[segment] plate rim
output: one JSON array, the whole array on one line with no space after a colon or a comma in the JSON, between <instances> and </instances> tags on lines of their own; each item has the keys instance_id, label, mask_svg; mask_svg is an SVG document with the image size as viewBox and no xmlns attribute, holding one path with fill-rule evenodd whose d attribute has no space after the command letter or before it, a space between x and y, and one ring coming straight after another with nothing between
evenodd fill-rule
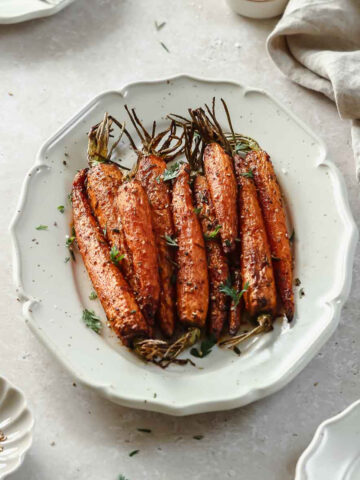
<instances>
[{"instance_id":1,"label":"plate rim","mask_svg":"<svg viewBox=\"0 0 360 480\"><path fill-rule=\"evenodd\" d=\"M352 270L358 238L358 229L353 217L349 203L347 190L343 176L333 161L329 158L324 141L320 138L299 118L271 94L263 89L247 87L235 80L201 77L185 73L181 73L170 77L166 76L151 80L141 80L129 82L119 89L106 90L97 95L88 102L43 143L36 155L35 162L26 175L21 188L20 195L15 214L12 219L9 228L12 245L13 269L13 278L17 294L24 303L22 310L25 321L34 333L70 374L77 378L79 382L86 386L96 390L103 396L121 405L164 413L177 416L236 408L245 405L262 398L279 390L287 384L307 365L335 331L339 322L342 308L349 296L352 280ZM119 94L123 97L127 89L141 85L148 85L183 79L187 80L213 84L223 83L233 85L243 90L245 94L249 92L259 92L268 97L319 143L322 154L317 166L324 165L328 168L332 175L335 202L344 224L347 234L345 245L342 250L342 279L337 281L336 292L332 293L332 297L323 303L330 308L328 324L297 363L266 385L250 389L241 396L229 397L218 400L201 401L174 405L167 401L163 402L159 399L150 400L136 399L127 396L122 392L116 392L112 385L100 385L96 384L61 354L54 342L39 329L32 320L31 307L36 300L32 295L25 292L21 280L21 258L17 239L16 228L18 222L22 216L23 206L29 193L30 174L42 165L47 165L40 161L48 147L56 141L103 97L112 93Z\"/></svg>"},{"instance_id":2,"label":"plate rim","mask_svg":"<svg viewBox=\"0 0 360 480\"><path fill-rule=\"evenodd\" d=\"M58 3L53 5L43 2L42 8L40 7L41 3L41 0L37 0L39 4L39 7L25 13L20 13L16 15L10 16L4 16L0 14L0 24L7 25L15 24L40 18L47 17L53 15L57 13L75 1L76 0L63 0Z\"/></svg>"},{"instance_id":3,"label":"plate rim","mask_svg":"<svg viewBox=\"0 0 360 480\"><path fill-rule=\"evenodd\" d=\"M296 465L295 480L308 480L309 478L306 471L308 461L317 453L317 450L321 443L325 430L332 425L341 422L343 418L344 418L354 410L360 406L360 398L351 404L339 413L325 420L318 426L312 439L308 446L300 456Z\"/></svg>"},{"instance_id":4,"label":"plate rim","mask_svg":"<svg viewBox=\"0 0 360 480\"><path fill-rule=\"evenodd\" d=\"M10 388L18 392L22 398L24 403L23 407L23 411L26 411L30 414L31 422L25 433L29 434L29 443L23 451L18 457L17 461L12 468L4 473L0 472L0 480L3 480L20 468L24 461L26 455L32 446L34 438L33 431L34 433L35 420L34 416L30 408L23 390L16 386L4 376L0 374L0 380L2 380L8 388Z\"/></svg>"}]
</instances>

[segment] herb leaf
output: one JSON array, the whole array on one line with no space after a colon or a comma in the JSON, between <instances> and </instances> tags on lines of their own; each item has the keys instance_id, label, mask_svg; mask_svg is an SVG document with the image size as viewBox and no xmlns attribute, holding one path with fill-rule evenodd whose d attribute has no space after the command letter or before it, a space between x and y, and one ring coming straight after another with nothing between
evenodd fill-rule
<instances>
[{"instance_id":1,"label":"herb leaf","mask_svg":"<svg viewBox=\"0 0 360 480\"><path fill-rule=\"evenodd\" d=\"M211 335L203 340L200 345L200 350L196 349L195 347L190 350L190 354L198 358L202 358L206 356L211 353L212 349L212 348L217 342L216 338L212 333Z\"/></svg>"},{"instance_id":2,"label":"herb leaf","mask_svg":"<svg viewBox=\"0 0 360 480\"><path fill-rule=\"evenodd\" d=\"M83 310L82 319L88 328L92 329L95 333L99 334L101 330L102 324L100 318L96 316L95 312L85 309Z\"/></svg>"},{"instance_id":3,"label":"herb leaf","mask_svg":"<svg viewBox=\"0 0 360 480\"><path fill-rule=\"evenodd\" d=\"M246 282L243 289L240 292L235 289L232 285L230 275L227 279L226 283L222 284L219 288L219 291L232 298L235 307L239 304L240 300L244 293L248 290L249 286L249 282Z\"/></svg>"},{"instance_id":4,"label":"herb leaf","mask_svg":"<svg viewBox=\"0 0 360 480\"><path fill-rule=\"evenodd\" d=\"M197 216L198 215L201 213L202 207L196 207L194 208L194 212Z\"/></svg>"},{"instance_id":5,"label":"herb leaf","mask_svg":"<svg viewBox=\"0 0 360 480\"><path fill-rule=\"evenodd\" d=\"M65 208L64 205L59 205L57 208L57 209L60 213L64 213Z\"/></svg>"},{"instance_id":6,"label":"herb leaf","mask_svg":"<svg viewBox=\"0 0 360 480\"><path fill-rule=\"evenodd\" d=\"M202 440L204 437L204 435L195 435L194 434L193 439L199 440Z\"/></svg>"},{"instance_id":7,"label":"herb leaf","mask_svg":"<svg viewBox=\"0 0 360 480\"><path fill-rule=\"evenodd\" d=\"M166 25L166 22L163 22L159 23L156 21L154 22L156 30L159 31Z\"/></svg>"},{"instance_id":8,"label":"herb leaf","mask_svg":"<svg viewBox=\"0 0 360 480\"><path fill-rule=\"evenodd\" d=\"M119 475L117 480L129 480L123 475L121 474Z\"/></svg>"},{"instance_id":9,"label":"herb leaf","mask_svg":"<svg viewBox=\"0 0 360 480\"><path fill-rule=\"evenodd\" d=\"M235 147L235 151L237 154L242 153L247 153L251 151L251 149L249 145L247 143L243 142L239 141L241 142L236 143Z\"/></svg>"},{"instance_id":10,"label":"herb leaf","mask_svg":"<svg viewBox=\"0 0 360 480\"><path fill-rule=\"evenodd\" d=\"M175 163L167 168L164 172L162 176L164 182L171 180L175 178L179 175L180 171L180 168L183 163L184 162L175 162Z\"/></svg>"},{"instance_id":11,"label":"herb leaf","mask_svg":"<svg viewBox=\"0 0 360 480\"><path fill-rule=\"evenodd\" d=\"M38 231L44 230L48 230L48 226L46 225L40 225L36 227L36 230L40 230Z\"/></svg>"},{"instance_id":12,"label":"herb leaf","mask_svg":"<svg viewBox=\"0 0 360 480\"><path fill-rule=\"evenodd\" d=\"M249 169L248 172L242 173L240 175L247 178L254 178L253 171L252 169Z\"/></svg>"},{"instance_id":13,"label":"herb leaf","mask_svg":"<svg viewBox=\"0 0 360 480\"><path fill-rule=\"evenodd\" d=\"M220 230L222 227L221 225L217 225L215 229L212 231L204 234L205 239L207 240L215 238L218 234Z\"/></svg>"},{"instance_id":14,"label":"herb leaf","mask_svg":"<svg viewBox=\"0 0 360 480\"><path fill-rule=\"evenodd\" d=\"M173 247L178 248L178 245L176 239L174 239L170 236L166 234L165 233L164 237L166 241L166 245Z\"/></svg>"},{"instance_id":15,"label":"herb leaf","mask_svg":"<svg viewBox=\"0 0 360 480\"><path fill-rule=\"evenodd\" d=\"M94 291L92 291L89 296L90 301L91 300L94 300L98 298L97 293Z\"/></svg>"},{"instance_id":16,"label":"herb leaf","mask_svg":"<svg viewBox=\"0 0 360 480\"><path fill-rule=\"evenodd\" d=\"M133 450L133 451L129 453L130 458L131 457L139 453L139 450Z\"/></svg>"},{"instance_id":17,"label":"herb leaf","mask_svg":"<svg viewBox=\"0 0 360 480\"><path fill-rule=\"evenodd\" d=\"M137 431L145 433L151 433L152 431L151 429L143 428L137 428Z\"/></svg>"},{"instance_id":18,"label":"herb leaf","mask_svg":"<svg viewBox=\"0 0 360 480\"><path fill-rule=\"evenodd\" d=\"M170 51L167 47L163 42L160 42L161 46L163 47L166 52L170 53Z\"/></svg>"},{"instance_id":19,"label":"herb leaf","mask_svg":"<svg viewBox=\"0 0 360 480\"><path fill-rule=\"evenodd\" d=\"M289 238L289 241L292 242L295 240L295 231L294 228Z\"/></svg>"},{"instance_id":20,"label":"herb leaf","mask_svg":"<svg viewBox=\"0 0 360 480\"><path fill-rule=\"evenodd\" d=\"M118 265L121 260L125 257L125 254L120 254L119 250L115 247L117 246L113 246L111 249L110 254L110 258L113 264Z\"/></svg>"},{"instance_id":21,"label":"herb leaf","mask_svg":"<svg viewBox=\"0 0 360 480\"><path fill-rule=\"evenodd\" d=\"M68 236L67 235L66 240L65 244L67 248L71 247L75 240L75 236Z\"/></svg>"}]
</instances>

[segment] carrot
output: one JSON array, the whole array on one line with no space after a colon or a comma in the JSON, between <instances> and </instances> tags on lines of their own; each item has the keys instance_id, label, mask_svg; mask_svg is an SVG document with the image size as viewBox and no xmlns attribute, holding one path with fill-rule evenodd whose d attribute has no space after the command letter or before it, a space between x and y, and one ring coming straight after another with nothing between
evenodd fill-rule
<instances>
[{"instance_id":1,"label":"carrot","mask_svg":"<svg viewBox=\"0 0 360 480\"><path fill-rule=\"evenodd\" d=\"M161 179L166 167L165 161L158 156L154 155L141 155L139 158L138 168L136 178L140 181L148 196L151 207L153 228L157 247L160 281L161 287L159 305L157 313L157 318L161 329L164 335L168 337L172 336L174 332L176 312L175 297L175 270L173 261L175 252L174 247L168 245L168 241L172 239L175 235L173 221L171 211L171 200L169 184Z\"/></svg>"},{"instance_id":2,"label":"carrot","mask_svg":"<svg viewBox=\"0 0 360 480\"><path fill-rule=\"evenodd\" d=\"M274 314L276 309L276 290L270 250L266 234L265 226L257 196L256 189L252 179L248 175L248 168L245 161L237 154L234 158L236 175L239 186L240 237L241 241L241 273L243 285L245 305L251 316L256 316L262 313Z\"/></svg>"},{"instance_id":3,"label":"carrot","mask_svg":"<svg viewBox=\"0 0 360 480\"><path fill-rule=\"evenodd\" d=\"M148 337L149 332L148 327L144 318L126 281L120 271L110 260L110 250L103 233L92 213L86 193L85 183L87 174L86 169L79 171L73 182L72 199L74 225L77 243L86 268L98 296L105 311L108 320L112 328L121 339L124 344L128 345L136 338Z\"/></svg>"},{"instance_id":4,"label":"carrot","mask_svg":"<svg viewBox=\"0 0 360 480\"><path fill-rule=\"evenodd\" d=\"M177 282L177 306L179 319L182 323L201 327L205 326L208 309L209 297L209 285L205 246L201 227L193 205L191 189L189 184L190 178L188 165L185 164L180 167L178 177L174 180L172 202L173 216L178 245L177 258L178 269Z\"/></svg>"},{"instance_id":5,"label":"carrot","mask_svg":"<svg viewBox=\"0 0 360 480\"><path fill-rule=\"evenodd\" d=\"M290 322L293 317L294 313L293 274L293 263L289 238L286 223L286 217L280 189L272 163L268 154L264 151L258 150L249 153L246 157L246 162L252 173L257 190L271 251L273 265L278 292L282 302L287 317Z\"/></svg>"},{"instance_id":6,"label":"carrot","mask_svg":"<svg viewBox=\"0 0 360 480\"><path fill-rule=\"evenodd\" d=\"M230 157L218 143L210 143L205 147L203 158L204 169L208 184L218 223L221 227L220 232L224 252L228 253L234 250L236 245L235 240L238 234L237 197L237 189L236 180L233 169L233 163Z\"/></svg>"},{"instance_id":7,"label":"carrot","mask_svg":"<svg viewBox=\"0 0 360 480\"><path fill-rule=\"evenodd\" d=\"M243 305L243 299L241 298L237 302L232 299L230 307L228 319L229 327L229 335L235 335L238 331L240 327L241 323L241 316ZM238 265L233 265L231 268L232 285L236 292L241 292L242 288L242 282L240 266Z\"/></svg>"},{"instance_id":8,"label":"carrot","mask_svg":"<svg viewBox=\"0 0 360 480\"><path fill-rule=\"evenodd\" d=\"M227 297L220 289L222 285L226 283L229 273L228 264L219 240L217 237L211 238L211 236L215 231L217 223L207 181L204 176L198 175L195 179L194 185L195 203L202 228L206 240L205 244L206 248L209 278L210 298L210 303L208 315L209 322L208 326L210 333L214 334L217 339L220 336L227 316L228 304Z\"/></svg>"},{"instance_id":9,"label":"carrot","mask_svg":"<svg viewBox=\"0 0 360 480\"><path fill-rule=\"evenodd\" d=\"M134 273L134 277L137 285L137 300L144 315L150 325L154 324L154 317L159 304L160 288L156 245L152 225L151 212L149 202L145 191L137 179L122 184L118 190L117 203L119 215L119 221L124 232L126 242L128 251L131 256Z\"/></svg>"}]
</instances>

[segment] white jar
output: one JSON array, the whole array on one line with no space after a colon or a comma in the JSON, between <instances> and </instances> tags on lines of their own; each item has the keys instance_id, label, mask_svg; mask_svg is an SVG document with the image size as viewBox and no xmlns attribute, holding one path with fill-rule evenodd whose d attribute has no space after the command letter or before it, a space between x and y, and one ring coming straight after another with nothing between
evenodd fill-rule
<instances>
[{"instance_id":1,"label":"white jar","mask_svg":"<svg viewBox=\"0 0 360 480\"><path fill-rule=\"evenodd\" d=\"M232 9L237 13L246 17L262 19L275 17L281 15L285 9L288 0L227 0L227 2Z\"/></svg>"}]
</instances>

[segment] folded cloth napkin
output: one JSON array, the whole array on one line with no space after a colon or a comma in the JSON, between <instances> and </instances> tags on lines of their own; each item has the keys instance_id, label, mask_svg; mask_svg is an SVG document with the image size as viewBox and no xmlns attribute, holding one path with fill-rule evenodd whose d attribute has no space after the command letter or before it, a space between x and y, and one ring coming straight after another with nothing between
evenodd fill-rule
<instances>
[{"instance_id":1,"label":"folded cloth napkin","mask_svg":"<svg viewBox=\"0 0 360 480\"><path fill-rule=\"evenodd\" d=\"M267 46L269 54L280 70L292 80L307 88L321 92L336 103L341 118L352 120L352 143L355 159L357 177L360 182L360 0L290 0L283 16L267 40Z\"/></svg>"}]
</instances>

